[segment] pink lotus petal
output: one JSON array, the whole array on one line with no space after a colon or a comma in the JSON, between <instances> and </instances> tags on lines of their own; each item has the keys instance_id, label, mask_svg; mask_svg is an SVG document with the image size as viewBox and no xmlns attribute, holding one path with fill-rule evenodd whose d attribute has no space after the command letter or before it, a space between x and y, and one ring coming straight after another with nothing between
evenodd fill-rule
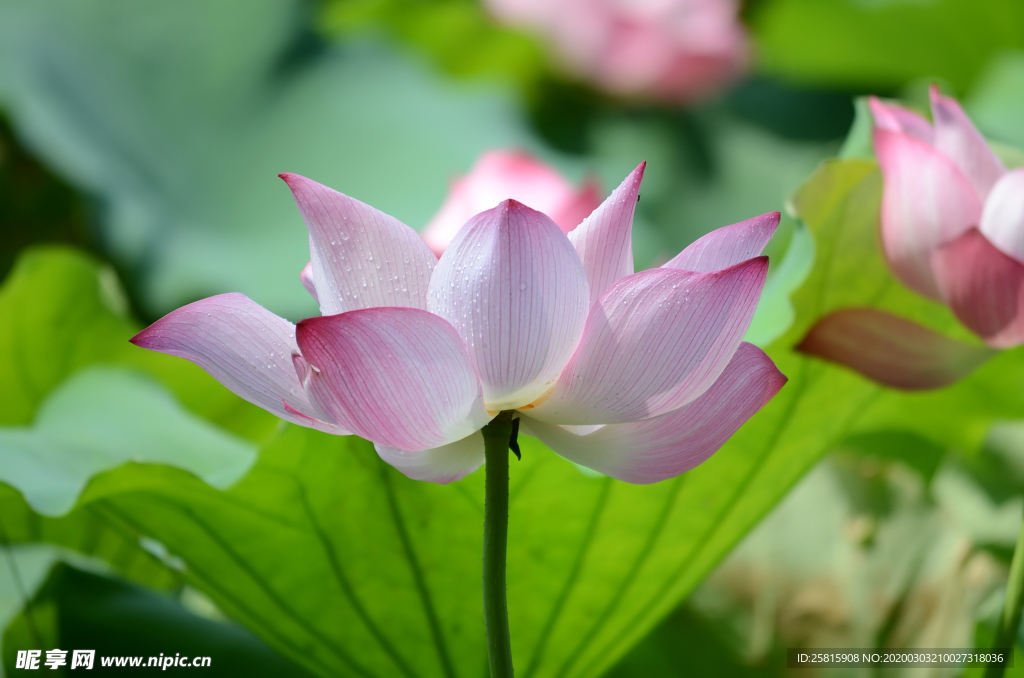
<instances>
[{"instance_id":1,"label":"pink lotus petal","mask_svg":"<svg viewBox=\"0 0 1024 678\"><path fill-rule=\"evenodd\" d=\"M540 439L558 453L577 463L623 481L642 484L657 482L681 474L704 462L748 419L773 397L786 382L786 377L780 373L768 356L751 344L741 343L726 368L711 387L690 404L664 415L638 422L603 426L585 435L579 435L563 427L538 421L524 415L522 421L523 431Z\"/></svg>"},{"instance_id":2,"label":"pink lotus petal","mask_svg":"<svg viewBox=\"0 0 1024 678\"><path fill-rule=\"evenodd\" d=\"M635 208L646 163L642 163L635 168L600 206L574 230L569 235L569 239L579 256L587 275L590 291L590 303L594 303L608 287L618 280L634 272L631 232Z\"/></svg>"},{"instance_id":3,"label":"pink lotus petal","mask_svg":"<svg viewBox=\"0 0 1024 678\"><path fill-rule=\"evenodd\" d=\"M574 228L600 204L597 185L590 181L579 191L553 168L520 151L490 151L480 157L467 175L454 182L444 203L423 231L423 239L439 258L457 233L469 219L507 199L515 200L546 214L566 233Z\"/></svg>"},{"instance_id":4,"label":"pink lotus petal","mask_svg":"<svg viewBox=\"0 0 1024 678\"><path fill-rule=\"evenodd\" d=\"M429 310L450 322L470 348L471 358L481 380L489 411L513 409L533 401L551 385L571 356L581 334L586 317L589 296L584 268L568 239L548 217L514 200L506 200L495 208L477 215L459 232L439 262L430 283Z\"/></svg>"},{"instance_id":5,"label":"pink lotus petal","mask_svg":"<svg viewBox=\"0 0 1024 678\"><path fill-rule=\"evenodd\" d=\"M780 220L780 212L770 212L744 221L714 230L695 241L662 267L666 268L706 273L717 271L758 256L774 235Z\"/></svg>"},{"instance_id":6,"label":"pink lotus petal","mask_svg":"<svg viewBox=\"0 0 1024 678\"><path fill-rule=\"evenodd\" d=\"M143 348L184 358L198 365L238 396L290 422L340 435L347 435L348 431L330 421L311 401L293 366L292 355L298 352L293 324L273 314L241 294L228 293L201 300L173 311L133 337L130 342Z\"/></svg>"},{"instance_id":7,"label":"pink lotus petal","mask_svg":"<svg viewBox=\"0 0 1024 678\"><path fill-rule=\"evenodd\" d=\"M659 416L692 402L712 385L730 361L748 327L764 283L768 264L766 257L759 257L713 273L695 273L662 268L643 271L616 282L591 309L580 344L549 396L527 410L530 417L551 423L576 425L630 422Z\"/></svg>"},{"instance_id":8,"label":"pink lotus petal","mask_svg":"<svg viewBox=\"0 0 1024 678\"><path fill-rule=\"evenodd\" d=\"M980 231L990 242L1006 254L1024 263L1024 169L1018 169L1007 173L996 183L985 202L980 224Z\"/></svg>"},{"instance_id":9,"label":"pink lotus petal","mask_svg":"<svg viewBox=\"0 0 1024 678\"><path fill-rule=\"evenodd\" d=\"M934 131L930 123L918 113L899 105L882 101L872 95L869 99L869 104L876 127L896 132L901 132L917 138L929 144L934 141Z\"/></svg>"},{"instance_id":10,"label":"pink lotus petal","mask_svg":"<svg viewBox=\"0 0 1024 678\"><path fill-rule=\"evenodd\" d=\"M972 229L961 237L938 250L933 256L933 267L943 298L960 320L993 347L1004 348L1024 343L1024 264L1000 251L977 229Z\"/></svg>"},{"instance_id":11,"label":"pink lotus petal","mask_svg":"<svg viewBox=\"0 0 1024 678\"><path fill-rule=\"evenodd\" d=\"M313 278L312 267L312 263L310 260L300 273L300 281L305 288L315 300L319 302Z\"/></svg>"},{"instance_id":12,"label":"pink lotus petal","mask_svg":"<svg viewBox=\"0 0 1024 678\"><path fill-rule=\"evenodd\" d=\"M444 484L458 480L480 467L485 462L483 435L478 431L467 437L444 446L416 452L406 452L377 444L375 448L379 456L386 462L411 479Z\"/></svg>"},{"instance_id":13,"label":"pink lotus petal","mask_svg":"<svg viewBox=\"0 0 1024 678\"><path fill-rule=\"evenodd\" d=\"M414 230L376 209L300 175L286 173L280 175L291 189L310 234L312 278L323 315L330 315L363 308L390 306L425 308L427 287L436 258Z\"/></svg>"},{"instance_id":14,"label":"pink lotus petal","mask_svg":"<svg viewBox=\"0 0 1024 678\"><path fill-rule=\"evenodd\" d=\"M940 298L931 270L930 255L937 247L958 237L969 228L978 224L981 214L981 203L972 187L949 159L919 139L903 134L876 128L874 132L874 145L884 179L881 219L881 231L885 253L896 275L911 288L929 297Z\"/></svg>"},{"instance_id":15,"label":"pink lotus petal","mask_svg":"<svg viewBox=\"0 0 1024 678\"><path fill-rule=\"evenodd\" d=\"M850 308L834 312L820 319L799 344L796 350L843 365L880 384L904 390L916 390L940 388L954 383L965 377L994 354L992 349L954 340L916 323L880 310L868 308Z\"/></svg>"},{"instance_id":16,"label":"pink lotus petal","mask_svg":"<svg viewBox=\"0 0 1024 678\"><path fill-rule=\"evenodd\" d=\"M405 451L417 451L443 446L463 438L482 427L491 418L484 409L479 382L472 368L467 348L450 324L434 315L419 309L392 307L363 309L337 315L311 318L301 321L297 327L298 344L312 369L308 387L312 396L324 411L358 435L375 443Z\"/></svg>"},{"instance_id":17,"label":"pink lotus petal","mask_svg":"<svg viewBox=\"0 0 1024 678\"><path fill-rule=\"evenodd\" d=\"M984 201L992 187L1004 173L1006 169L955 99L942 96L936 86L932 85L930 92L935 133L934 147L953 161L974 188L979 200Z\"/></svg>"}]
</instances>

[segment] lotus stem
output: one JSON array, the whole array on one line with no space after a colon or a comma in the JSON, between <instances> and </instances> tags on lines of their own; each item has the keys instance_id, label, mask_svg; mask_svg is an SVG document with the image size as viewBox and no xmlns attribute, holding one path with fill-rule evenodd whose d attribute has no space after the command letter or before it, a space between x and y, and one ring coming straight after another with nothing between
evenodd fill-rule
<instances>
[{"instance_id":1,"label":"lotus stem","mask_svg":"<svg viewBox=\"0 0 1024 678\"><path fill-rule=\"evenodd\" d=\"M491 678L513 678L513 672L506 598L506 563L508 520L509 480L509 444L513 429L512 412L505 411L501 413L482 429L485 449L485 503L483 553L483 604L490 673Z\"/></svg>"}]
</instances>

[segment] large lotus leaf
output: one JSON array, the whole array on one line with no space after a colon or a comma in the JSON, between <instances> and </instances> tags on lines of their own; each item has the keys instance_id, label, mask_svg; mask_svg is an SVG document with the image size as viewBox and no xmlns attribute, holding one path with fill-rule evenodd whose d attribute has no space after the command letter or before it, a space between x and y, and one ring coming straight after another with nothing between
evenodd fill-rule
<instances>
[{"instance_id":1,"label":"large lotus leaf","mask_svg":"<svg viewBox=\"0 0 1024 678\"><path fill-rule=\"evenodd\" d=\"M444 197L450 177L467 169L483 148L534 144L502 93L448 84L410 59L371 44L323 45L312 34L307 4L298 0L246 0L162 2L155 0L1 0L0 5L0 100L20 135L46 162L76 185L102 198L105 209L100 220L106 245L137 276L149 312L162 311L199 296L230 290L242 291L277 312L295 317L313 314L315 306L295 280L308 258L303 224L277 172L300 172L363 200L416 227L424 225Z\"/></svg>"},{"instance_id":2,"label":"large lotus leaf","mask_svg":"<svg viewBox=\"0 0 1024 678\"><path fill-rule=\"evenodd\" d=\"M227 487L244 475L255 459L255 447L183 410L168 393L146 376L125 369L94 367L79 372L59 386L41 406L32 427L0 427L0 479L18 488L36 511L45 515L61 515L70 509L88 480L97 473L129 461L175 464L194 473L216 487Z\"/></svg>"},{"instance_id":3,"label":"large lotus leaf","mask_svg":"<svg viewBox=\"0 0 1024 678\"><path fill-rule=\"evenodd\" d=\"M43 248L25 251L0 289L0 378L0 425L26 425L32 422L40 403L61 383L80 370L99 364L117 364L143 371L158 378L190 410L250 440L265 437L277 424L275 418L232 395L197 367L180 360L141 350L127 342L140 327L127 316L127 305L113 270L78 252L62 248Z\"/></svg>"},{"instance_id":4,"label":"large lotus leaf","mask_svg":"<svg viewBox=\"0 0 1024 678\"><path fill-rule=\"evenodd\" d=\"M939 77L953 84L962 94L995 56L1005 50L1024 48L1024 5L1016 0L829 0L776 0L758 4L751 18L763 70L782 77L821 84L893 89L920 77Z\"/></svg>"},{"instance_id":5,"label":"large lotus leaf","mask_svg":"<svg viewBox=\"0 0 1024 678\"><path fill-rule=\"evenodd\" d=\"M252 472L228 492L219 492L179 470L149 465L132 465L97 476L74 513L93 510L118 521L128 530L157 540L186 565L181 576L213 598L224 611L259 634L274 647L321 675L478 675L485 659L479 596L482 480L480 473L450 487L408 481L378 460L369 444L291 427L264 451ZM513 640L521 675L598 675L609 658L602 649L602 637L620 637L627 621L649 625L651 612L666 602L658 593L676 580L707 520L694 521L694 511L719 507L707 484L693 475L647 488L586 476L533 441L524 441L523 460L512 468L509 586Z\"/></svg>"}]
</instances>

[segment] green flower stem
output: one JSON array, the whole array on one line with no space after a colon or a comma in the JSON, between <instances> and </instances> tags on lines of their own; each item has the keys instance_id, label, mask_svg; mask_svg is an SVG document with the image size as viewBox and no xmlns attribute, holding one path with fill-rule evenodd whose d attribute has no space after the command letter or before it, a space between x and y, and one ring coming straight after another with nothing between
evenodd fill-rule
<instances>
[{"instance_id":1,"label":"green flower stem","mask_svg":"<svg viewBox=\"0 0 1024 678\"><path fill-rule=\"evenodd\" d=\"M512 430L512 411L503 411L482 429L485 448L485 505L483 551L483 603L490 672L491 678L513 678L513 673L506 596L506 562L508 519L509 477L509 443Z\"/></svg>"},{"instance_id":2,"label":"green flower stem","mask_svg":"<svg viewBox=\"0 0 1024 678\"><path fill-rule=\"evenodd\" d=\"M1024 523L1020 533L1012 559L1002 613L993 648L1010 648L1010 652L1014 652L1018 630L1024 608ZM983 678L1002 678L1006 667L1004 663L987 665Z\"/></svg>"}]
</instances>

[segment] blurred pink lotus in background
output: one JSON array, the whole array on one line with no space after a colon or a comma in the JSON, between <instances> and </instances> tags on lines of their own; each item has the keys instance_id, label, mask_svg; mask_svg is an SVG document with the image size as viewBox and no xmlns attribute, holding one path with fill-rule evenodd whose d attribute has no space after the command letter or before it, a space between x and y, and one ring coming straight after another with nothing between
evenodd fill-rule
<instances>
[{"instance_id":1,"label":"blurred pink lotus in background","mask_svg":"<svg viewBox=\"0 0 1024 678\"><path fill-rule=\"evenodd\" d=\"M573 461L628 482L649 483L677 475L703 462L782 387L786 379L759 348L742 342L766 280L767 258L759 255L777 228L779 214L771 213L712 232L695 242L663 267L634 273L630 230L645 165L641 165L569 235L546 215L510 198L470 218L438 259L414 230L378 210L299 175L284 174L309 231L311 262L306 282L324 314L293 325L239 294L218 295L175 310L133 338L135 345L192 360L241 397L293 423L340 435L355 434L372 441L381 458L414 479L449 483L483 464L484 446L480 429L501 411L517 410L523 430Z\"/></svg>"},{"instance_id":2,"label":"blurred pink lotus in background","mask_svg":"<svg viewBox=\"0 0 1024 678\"><path fill-rule=\"evenodd\" d=\"M487 0L490 11L502 21L540 34L568 69L592 81L600 88L618 95L639 96L672 103L687 103L704 97L724 87L744 71L748 58L747 35L738 17L739 5L735 0Z\"/></svg>"},{"instance_id":3,"label":"blurred pink lotus in background","mask_svg":"<svg viewBox=\"0 0 1024 678\"><path fill-rule=\"evenodd\" d=\"M486 152L480 156L468 174L455 180L444 203L423 231L423 238L434 253L440 257L454 236L470 218L506 199L512 199L547 215L566 233L578 226L601 203L600 190L595 181L587 181L579 190L554 169L522 151L495 150Z\"/></svg>"},{"instance_id":4,"label":"blurred pink lotus in background","mask_svg":"<svg viewBox=\"0 0 1024 678\"><path fill-rule=\"evenodd\" d=\"M968 328L994 347L1004 348L1024 343L1024 168L1008 172L955 100L941 95L936 87L931 88L933 125L910 110L872 98L871 105L875 118L874 145L884 178L881 224L885 254L898 278L919 293L945 302Z\"/></svg>"},{"instance_id":5,"label":"blurred pink lotus in background","mask_svg":"<svg viewBox=\"0 0 1024 678\"><path fill-rule=\"evenodd\" d=\"M874 98L869 101L874 117L874 146L884 180L880 219L883 252L897 278L916 292L947 304L960 321L993 348L1007 348L1024 343L1024 169L1008 171L956 101L931 88L932 123L910 109ZM915 323L875 309L844 309L823 318L802 342L800 349L846 365L881 383L907 389L934 388L956 382L994 354L990 349L949 339Z\"/></svg>"}]
</instances>

